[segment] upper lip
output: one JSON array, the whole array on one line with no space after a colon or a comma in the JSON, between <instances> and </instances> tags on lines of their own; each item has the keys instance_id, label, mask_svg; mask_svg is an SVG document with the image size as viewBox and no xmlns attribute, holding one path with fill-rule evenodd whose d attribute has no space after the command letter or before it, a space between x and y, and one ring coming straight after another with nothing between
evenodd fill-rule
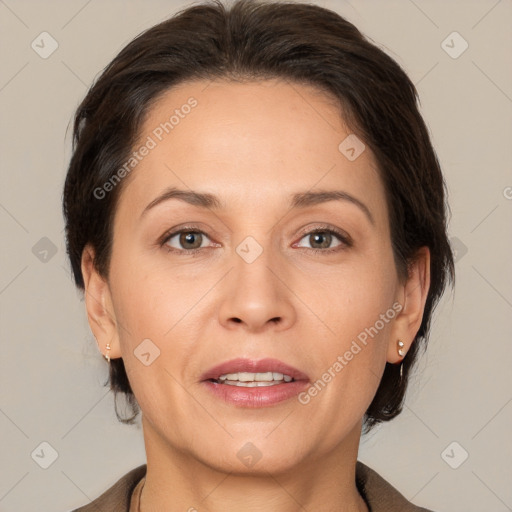
<instances>
[{"instance_id":1,"label":"upper lip","mask_svg":"<svg viewBox=\"0 0 512 512\"><path fill-rule=\"evenodd\" d=\"M268 358L257 360L253 360L245 358L239 358L226 361L211 368L201 375L201 380L218 379L222 375L231 373L246 372L254 373L275 372L284 374L289 376L296 380L304 380L309 381L308 376L299 370L277 359Z\"/></svg>"}]
</instances>

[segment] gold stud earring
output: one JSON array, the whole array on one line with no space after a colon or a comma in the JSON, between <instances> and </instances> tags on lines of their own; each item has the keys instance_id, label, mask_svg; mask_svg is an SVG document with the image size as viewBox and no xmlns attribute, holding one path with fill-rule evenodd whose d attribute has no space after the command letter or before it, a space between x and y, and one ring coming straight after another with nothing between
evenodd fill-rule
<instances>
[{"instance_id":1,"label":"gold stud earring","mask_svg":"<svg viewBox=\"0 0 512 512\"><path fill-rule=\"evenodd\" d=\"M398 340L397 343L399 348L398 349L398 353L402 358L404 355L404 349L403 351L404 343L400 340ZM400 383L402 382L403 376L403 362L401 362L400 367Z\"/></svg>"},{"instance_id":2,"label":"gold stud earring","mask_svg":"<svg viewBox=\"0 0 512 512\"><path fill-rule=\"evenodd\" d=\"M107 361L109 364L110 360L109 352L111 348L109 343L107 343L106 346L106 350L107 352L105 356L104 357Z\"/></svg>"}]
</instances>

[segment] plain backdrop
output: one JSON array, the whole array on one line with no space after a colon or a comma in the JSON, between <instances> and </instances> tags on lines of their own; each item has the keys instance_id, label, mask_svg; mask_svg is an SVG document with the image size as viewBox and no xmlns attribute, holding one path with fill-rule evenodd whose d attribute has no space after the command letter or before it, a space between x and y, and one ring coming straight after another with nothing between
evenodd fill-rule
<instances>
[{"instance_id":1,"label":"plain backdrop","mask_svg":"<svg viewBox=\"0 0 512 512\"><path fill-rule=\"evenodd\" d=\"M71 280L64 244L61 193L70 153L69 124L74 111L95 77L134 36L191 3L180 1L51 0L47 1L0 0L0 55L1 160L0 215L2 246L0 265L0 511L5 512L68 511L97 497L129 470L146 461L140 424L130 427L116 421L112 394L103 386L108 372L87 324L84 305ZM499 512L512 510L511 428L512 424L512 269L512 142L512 2L508 0L451 1L391 0L312 1L341 13L402 65L418 88L422 109L447 180L451 207L450 236L457 255L457 283L454 294L447 293L437 313L428 351L420 360L401 416L362 439L359 458L383 476L413 502L440 512Z\"/></svg>"}]
</instances>

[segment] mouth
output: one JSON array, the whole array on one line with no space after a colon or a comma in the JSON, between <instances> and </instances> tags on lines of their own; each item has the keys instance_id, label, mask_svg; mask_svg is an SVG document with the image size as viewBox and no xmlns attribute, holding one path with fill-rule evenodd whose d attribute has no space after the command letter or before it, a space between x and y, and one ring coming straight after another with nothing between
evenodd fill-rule
<instances>
[{"instance_id":1,"label":"mouth","mask_svg":"<svg viewBox=\"0 0 512 512\"><path fill-rule=\"evenodd\" d=\"M238 358L220 364L210 369L201 376L202 381L214 382L220 384L243 387L265 387L298 381L309 381L308 376L299 370L279 360L270 358L258 360L252 360L244 358Z\"/></svg>"},{"instance_id":2,"label":"mouth","mask_svg":"<svg viewBox=\"0 0 512 512\"><path fill-rule=\"evenodd\" d=\"M307 375L299 370L281 361L274 359L263 359L258 361L240 358L225 362L212 368L203 374L201 378L202 383L211 396L235 407L250 408L258 408L271 406L283 403L295 397L309 386L309 379Z\"/></svg>"}]
</instances>

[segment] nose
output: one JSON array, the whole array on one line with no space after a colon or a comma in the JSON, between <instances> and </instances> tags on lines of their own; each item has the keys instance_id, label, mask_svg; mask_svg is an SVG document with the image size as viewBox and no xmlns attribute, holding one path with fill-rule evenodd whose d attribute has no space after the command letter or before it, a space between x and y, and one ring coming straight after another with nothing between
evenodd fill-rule
<instances>
[{"instance_id":1,"label":"nose","mask_svg":"<svg viewBox=\"0 0 512 512\"><path fill-rule=\"evenodd\" d=\"M234 256L234 266L224 281L221 297L222 302L219 309L220 323L228 329L240 328L240 324L249 332L261 332L269 329L276 330L285 330L291 327L296 320L296 310L293 304L293 286L285 270L276 263L277 259L272 257L269 251L264 251L255 261L248 263L236 254Z\"/></svg>"}]
</instances>

